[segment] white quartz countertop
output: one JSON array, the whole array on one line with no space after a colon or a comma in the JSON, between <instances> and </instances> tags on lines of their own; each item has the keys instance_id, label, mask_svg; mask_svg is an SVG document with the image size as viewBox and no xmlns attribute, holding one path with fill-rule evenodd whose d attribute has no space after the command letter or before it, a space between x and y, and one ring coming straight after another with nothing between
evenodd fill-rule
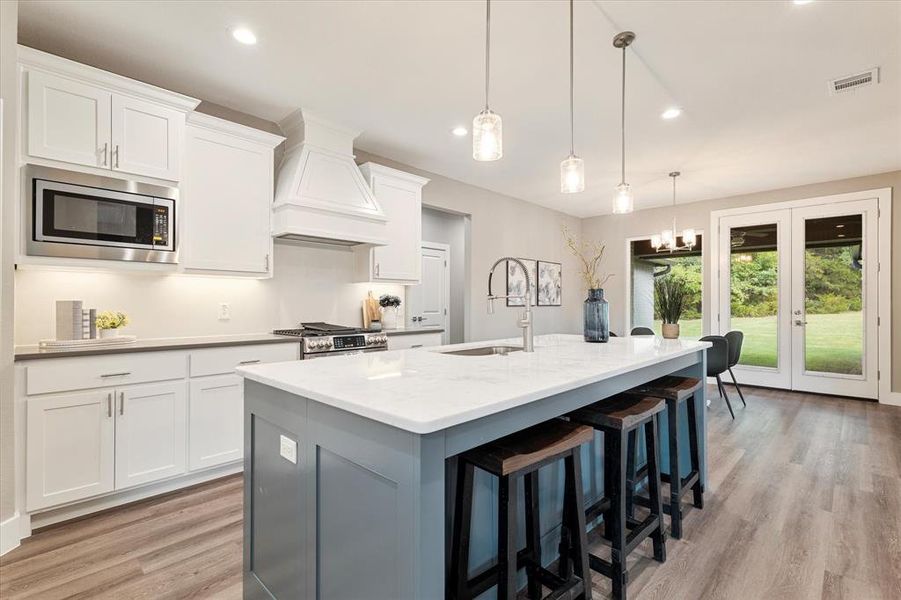
<instances>
[{"instance_id":1,"label":"white quartz countertop","mask_svg":"<svg viewBox=\"0 0 901 600\"><path fill-rule=\"evenodd\" d=\"M241 367L236 372L249 379L417 434L431 433L635 370L710 347L711 343L687 340L667 340L653 336L619 337L610 339L609 343L585 343L580 335L553 334L535 337L535 353L515 352L501 356L459 356L444 354L440 351L504 344L521 346L521 338L333 357L319 360L285 362Z\"/></svg>"}]
</instances>

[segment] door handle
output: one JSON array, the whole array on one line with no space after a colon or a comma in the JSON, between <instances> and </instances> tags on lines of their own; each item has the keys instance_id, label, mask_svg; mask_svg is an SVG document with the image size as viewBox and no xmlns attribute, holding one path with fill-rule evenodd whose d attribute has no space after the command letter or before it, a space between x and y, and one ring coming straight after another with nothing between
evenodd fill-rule
<instances>
[{"instance_id":1,"label":"door handle","mask_svg":"<svg viewBox=\"0 0 901 600\"><path fill-rule=\"evenodd\" d=\"M115 159L114 168L119 168L119 146L117 143L114 148L114 150L113 155Z\"/></svg>"},{"instance_id":2,"label":"door handle","mask_svg":"<svg viewBox=\"0 0 901 600\"><path fill-rule=\"evenodd\" d=\"M125 392L120 392L120 409L119 413L120 415L124 415L125 402L124 393Z\"/></svg>"},{"instance_id":3,"label":"door handle","mask_svg":"<svg viewBox=\"0 0 901 600\"><path fill-rule=\"evenodd\" d=\"M237 364L242 365L256 364L261 362L261 360L259 359L256 359L252 360L247 360L241 361Z\"/></svg>"},{"instance_id":4,"label":"door handle","mask_svg":"<svg viewBox=\"0 0 901 600\"><path fill-rule=\"evenodd\" d=\"M115 377L126 376L131 374L131 372L119 372L117 373L101 374L100 377L103 378Z\"/></svg>"},{"instance_id":5,"label":"door handle","mask_svg":"<svg viewBox=\"0 0 901 600\"><path fill-rule=\"evenodd\" d=\"M103 152L103 161L102 166L108 166L108 142L104 142Z\"/></svg>"},{"instance_id":6,"label":"door handle","mask_svg":"<svg viewBox=\"0 0 901 600\"><path fill-rule=\"evenodd\" d=\"M797 319L795 321L795 325L798 326L803 326L807 324L807 320Z\"/></svg>"},{"instance_id":7,"label":"door handle","mask_svg":"<svg viewBox=\"0 0 901 600\"><path fill-rule=\"evenodd\" d=\"M381 264L377 263L375 265L375 275L378 277L380 274L380 265Z\"/></svg>"},{"instance_id":8,"label":"door handle","mask_svg":"<svg viewBox=\"0 0 901 600\"><path fill-rule=\"evenodd\" d=\"M109 392L107 396L107 414L108 418L112 418L112 392Z\"/></svg>"}]
</instances>

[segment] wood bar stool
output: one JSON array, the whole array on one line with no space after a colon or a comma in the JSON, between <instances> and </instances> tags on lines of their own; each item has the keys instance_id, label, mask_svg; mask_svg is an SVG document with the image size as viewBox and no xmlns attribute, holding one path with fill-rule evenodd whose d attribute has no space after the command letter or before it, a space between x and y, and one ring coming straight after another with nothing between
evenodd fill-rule
<instances>
[{"instance_id":1,"label":"wood bar stool","mask_svg":"<svg viewBox=\"0 0 901 600\"><path fill-rule=\"evenodd\" d=\"M657 416L666 405L660 398L618 395L573 412L568 415L572 422L588 425L604 433L604 497L585 510L585 520L593 520L603 513L605 526L605 537L612 542L611 562L606 561L595 555L589 554L590 568L612 579L613 599L625 599L628 580L627 557L647 536L652 538L655 561L665 562L666 556L660 480ZM648 486L650 495L649 515L640 522L627 517L627 469L629 449L626 442L629 435L637 432L642 426L645 430Z\"/></svg>"},{"instance_id":2,"label":"wood bar stool","mask_svg":"<svg viewBox=\"0 0 901 600\"><path fill-rule=\"evenodd\" d=\"M664 505L664 511L671 516L671 536L679 540L682 536L682 519L681 498L690 489L693 493L693 506L703 509L703 490L699 475L700 470L699 427L696 412L695 395L703 384L700 379L670 375L663 377L625 392L638 397L649 396L666 400L668 422L669 456L669 474L662 474L661 479L670 485L669 502ZM680 458L679 407L683 402L687 405L690 466L689 474L681 478ZM649 506L649 499L634 495L635 486L646 477L646 467L636 470L634 459L628 467L627 486L634 503L643 506ZM634 449L638 444L633 436L629 440L630 448Z\"/></svg>"},{"instance_id":3,"label":"wood bar stool","mask_svg":"<svg viewBox=\"0 0 901 600\"><path fill-rule=\"evenodd\" d=\"M556 419L529 428L465 452L458 459L450 570L446 587L446 598L456 600L475 598L496 584L498 600L512 600L517 596L516 576L519 568L526 567L529 599L541 599L542 585L553 590L549 598L592 599L583 500L580 446L593 440L592 428ZM498 563L470 579L468 572L474 472L475 466L498 477ZM561 543L560 571L558 576L541 565L538 488L538 468L564 459L565 473L563 523L565 543ZM516 535L516 479L524 476L526 532L526 547L517 552Z\"/></svg>"}]
</instances>

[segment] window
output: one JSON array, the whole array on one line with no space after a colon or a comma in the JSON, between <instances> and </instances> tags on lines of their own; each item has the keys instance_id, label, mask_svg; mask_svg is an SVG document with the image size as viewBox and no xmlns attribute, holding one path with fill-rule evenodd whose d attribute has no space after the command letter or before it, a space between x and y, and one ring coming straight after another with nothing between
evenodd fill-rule
<instances>
[{"instance_id":1,"label":"window","mask_svg":"<svg viewBox=\"0 0 901 600\"><path fill-rule=\"evenodd\" d=\"M703 331L702 312L702 259L703 235L696 234L697 243L691 251L655 252L648 239L630 241L631 287L631 323L633 328L638 326L651 327L659 336L661 332L661 321L659 315L655 314L654 280L659 277L675 277L685 282L688 298L680 324L680 335L684 337L700 337Z\"/></svg>"}]
</instances>

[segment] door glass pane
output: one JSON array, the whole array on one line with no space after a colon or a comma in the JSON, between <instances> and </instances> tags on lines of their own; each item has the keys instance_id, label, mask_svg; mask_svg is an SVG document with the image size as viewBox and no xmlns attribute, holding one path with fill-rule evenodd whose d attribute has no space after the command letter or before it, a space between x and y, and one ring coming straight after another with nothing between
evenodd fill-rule
<instances>
[{"instance_id":1,"label":"door glass pane","mask_svg":"<svg viewBox=\"0 0 901 600\"><path fill-rule=\"evenodd\" d=\"M731 293L730 311L731 317L730 328L745 333L739 364L751 366L776 368L778 364L778 273L777 224L770 224L736 227L731 229L730 241L731 249L730 287Z\"/></svg>"},{"instance_id":2,"label":"door glass pane","mask_svg":"<svg viewBox=\"0 0 901 600\"><path fill-rule=\"evenodd\" d=\"M690 251L658 252L652 247L649 240L639 240L631 242L631 317L632 327L650 327L657 335L661 335L661 317L656 312L656 303L654 283L655 278L671 276L684 282L686 292L685 310L680 321L680 337L695 338L702 336L702 267L703 235L696 234L696 244ZM683 244L682 237L677 237L678 246Z\"/></svg>"},{"instance_id":3,"label":"door glass pane","mask_svg":"<svg viewBox=\"0 0 901 600\"><path fill-rule=\"evenodd\" d=\"M862 286L863 282L862 231L862 214L805 220L805 297L806 323L804 327L805 371L862 375L863 339Z\"/></svg>"}]
</instances>

